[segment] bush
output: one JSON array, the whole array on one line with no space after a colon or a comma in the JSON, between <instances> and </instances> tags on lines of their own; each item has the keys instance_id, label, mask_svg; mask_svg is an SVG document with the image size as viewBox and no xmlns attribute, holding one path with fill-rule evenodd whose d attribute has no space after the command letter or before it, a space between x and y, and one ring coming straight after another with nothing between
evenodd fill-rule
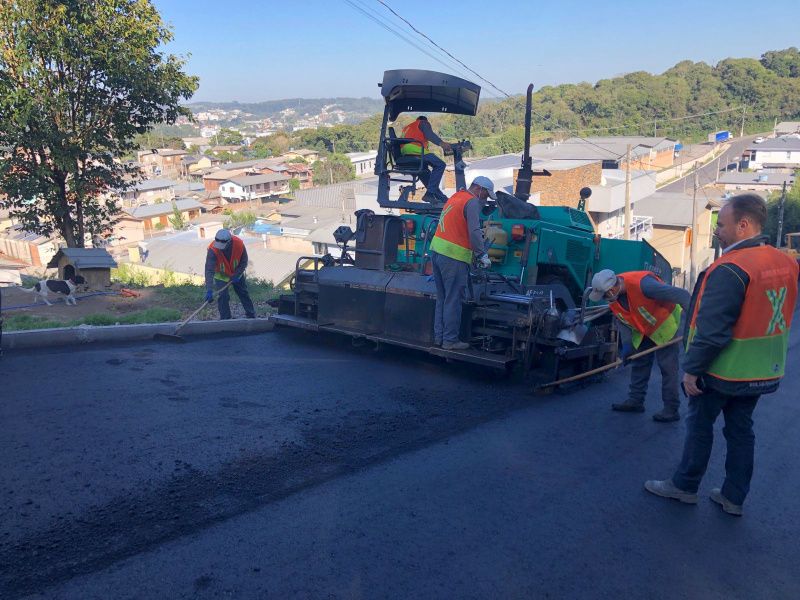
<instances>
[{"instance_id":1,"label":"bush","mask_svg":"<svg viewBox=\"0 0 800 600\"><path fill-rule=\"evenodd\" d=\"M117 282L130 287L145 287L150 285L150 275L147 273L134 268L125 263L120 263L117 268L111 270L111 277L112 281Z\"/></svg>"}]
</instances>

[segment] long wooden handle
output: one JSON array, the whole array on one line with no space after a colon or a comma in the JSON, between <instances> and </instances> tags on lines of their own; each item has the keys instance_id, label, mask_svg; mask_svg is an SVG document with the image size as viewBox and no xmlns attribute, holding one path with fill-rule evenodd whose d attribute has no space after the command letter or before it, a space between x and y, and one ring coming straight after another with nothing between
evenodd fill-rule
<instances>
[{"instance_id":1,"label":"long wooden handle","mask_svg":"<svg viewBox=\"0 0 800 600\"><path fill-rule=\"evenodd\" d=\"M175 334L188 324L191 320L205 308L213 301L213 296L211 300L207 300L194 312L184 321L175 329ZM234 282L231 280L224 286L217 291L216 295L217 297Z\"/></svg>"},{"instance_id":2,"label":"long wooden handle","mask_svg":"<svg viewBox=\"0 0 800 600\"><path fill-rule=\"evenodd\" d=\"M578 380L602 372L615 368L623 363L622 359L618 359L614 362L591 370L583 373L536 386L537 389L549 387ZM679 336L666 343L646 350L628 357L628 361L634 360L680 342L684 337Z\"/></svg>"}]
</instances>

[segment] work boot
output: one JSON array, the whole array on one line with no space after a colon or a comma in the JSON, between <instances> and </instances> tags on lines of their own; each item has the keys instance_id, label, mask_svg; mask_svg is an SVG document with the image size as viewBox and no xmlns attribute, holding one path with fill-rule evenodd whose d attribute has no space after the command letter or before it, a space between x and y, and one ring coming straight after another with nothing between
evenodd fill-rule
<instances>
[{"instance_id":1,"label":"work boot","mask_svg":"<svg viewBox=\"0 0 800 600\"><path fill-rule=\"evenodd\" d=\"M631 412L642 413L645 409L643 403L629 400L624 401L626 402L612 404L612 410L616 411L625 412Z\"/></svg>"},{"instance_id":2,"label":"work boot","mask_svg":"<svg viewBox=\"0 0 800 600\"><path fill-rule=\"evenodd\" d=\"M649 480L645 482L644 486L647 491L653 494L666 498L676 499L683 503L694 504L698 503L698 497L696 493L687 492L676 487L673 483L671 479L666 480Z\"/></svg>"},{"instance_id":3,"label":"work boot","mask_svg":"<svg viewBox=\"0 0 800 600\"><path fill-rule=\"evenodd\" d=\"M712 488L710 495L710 499L714 502L720 505L724 512L736 516L743 516L743 506L735 504L722 495L720 488Z\"/></svg>"},{"instance_id":4,"label":"work boot","mask_svg":"<svg viewBox=\"0 0 800 600\"><path fill-rule=\"evenodd\" d=\"M461 341L451 342L443 341L442 348L446 350L466 350L470 348L469 344Z\"/></svg>"},{"instance_id":5,"label":"work boot","mask_svg":"<svg viewBox=\"0 0 800 600\"><path fill-rule=\"evenodd\" d=\"M661 411L656 413L652 415L653 420L657 422L671 422L678 421L680 418L677 408L670 408L665 407Z\"/></svg>"}]
</instances>

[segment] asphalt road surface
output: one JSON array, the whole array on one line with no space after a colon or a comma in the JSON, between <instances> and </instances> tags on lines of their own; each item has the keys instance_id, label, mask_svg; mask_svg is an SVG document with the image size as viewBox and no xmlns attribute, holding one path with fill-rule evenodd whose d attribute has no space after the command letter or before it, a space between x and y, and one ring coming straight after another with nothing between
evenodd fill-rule
<instances>
[{"instance_id":1,"label":"asphalt road surface","mask_svg":"<svg viewBox=\"0 0 800 600\"><path fill-rule=\"evenodd\" d=\"M261 335L198 339L181 346L161 342L9 353L1 360L0 453L0 598L105 599L192 598L651 598L754 599L797 598L800 594L799 480L800 427L798 326L792 332L788 375L779 393L764 398L754 414L757 441L755 477L742 519L728 516L706 498L711 487L721 483L724 447L720 431L699 505L690 506L648 495L641 487L645 479L670 477L682 447L682 423L657 424L649 416L659 408L659 376L654 372L647 414L614 414L608 406L625 395L629 373L621 369L598 383L565 395L533 396L523 383L414 354L351 347L349 341L283 330Z\"/></svg>"},{"instance_id":2,"label":"asphalt road surface","mask_svg":"<svg viewBox=\"0 0 800 600\"><path fill-rule=\"evenodd\" d=\"M727 165L735 161L734 159L741 156L745 149L746 149L758 135L751 135L749 136L735 138L729 145L727 149L720 155L719 160L715 159L705 165L698 168L698 183L699 187L715 183L717 170L724 171ZM692 193L693 181L694 176L693 171L689 171L685 177L658 189L659 191Z\"/></svg>"}]
</instances>

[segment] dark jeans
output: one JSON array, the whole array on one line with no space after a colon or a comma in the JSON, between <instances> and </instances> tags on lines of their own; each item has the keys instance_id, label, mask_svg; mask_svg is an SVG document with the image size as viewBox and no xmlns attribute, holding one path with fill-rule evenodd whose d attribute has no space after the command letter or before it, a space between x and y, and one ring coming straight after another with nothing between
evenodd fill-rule
<instances>
[{"instance_id":1,"label":"dark jeans","mask_svg":"<svg viewBox=\"0 0 800 600\"><path fill-rule=\"evenodd\" d=\"M730 396L713 390L709 390L700 396L690 397L688 415L686 419L686 437L682 459L672 479L675 486L687 492L696 493L707 467L713 443L713 426L721 410L724 414L725 424L723 432L727 442L727 450L725 466L726 476L721 489L723 495L734 504L742 505L749 490L754 461L754 437L752 415L760 396Z\"/></svg>"},{"instance_id":2,"label":"dark jeans","mask_svg":"<svg viewBox=\"0 0 800 600\"><path fill-rule=\"evenodd\" d=\"M631 362L631 379L629 391L629 403L643 404L645 399L654 360L657 360L662 380L661 392L664 408L677 410L680 404L678 372L679 362L679 345L677 343L635 360ZM655 344L648 338L644 338L636 353L652 348Z\"/></svg>"},{"instance_id":3,"label":"dark jeans","mask_svg":"<svg viewBox=\"0 0 800 600\"><path fill-rule=\"evenodd\" d=\"M424 170L420 176L420 179L425 186L427 191L438 196L444 196L439 187L446 168L446 163L434 154L424 154L423 161L425 166L430 167L431 171Z\"/></svg>"},{"instance_id":4,"label":"dark jeans","mask_svg":"<svg viewBox=\"0 0 800 600\"><path fill-rule=\"evenodd\" d=\"M435 342L455 342L459 341L462 307L469 276L469 265L465 262L456 260L431 251L432 268L437 291L435 308L434 337Z\"/></svg>"},{"instance_id":5,"label":"dark jeans","mask_svg":"<svg viewBox=\"0 0 800 600\"><path fill-rule=\"evenodd\" d=\"M229 287L234 289L244 309L245 313L248 318L255 318L255 310L246 285L246 280L243 276L238 282L234 283ZM231 319L230 300L230 288L221 292L218 297L218 307L221 320ZM217 291L225 286L226 282L216 279L214 279Z\"/></svg>"}]
</instances>

